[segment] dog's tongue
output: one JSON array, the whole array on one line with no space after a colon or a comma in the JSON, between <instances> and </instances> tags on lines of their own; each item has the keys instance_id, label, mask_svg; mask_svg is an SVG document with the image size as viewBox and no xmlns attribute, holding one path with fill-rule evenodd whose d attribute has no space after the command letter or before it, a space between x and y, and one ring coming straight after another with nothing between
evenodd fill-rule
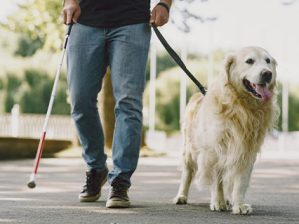
<instances>
[{"instance_id":1,"label":"dog's tongue","mask_svg":"<svg viewBox=\"0 0 299 224\"><path fill-rule=\"evenodd\" d=\"M261 95L263 101L265 101L265 102L271 99L273 95L273 93L265 86L260 85L256 85L256 88L255 89L257 93Z\"/></svg>"}]
</instances>

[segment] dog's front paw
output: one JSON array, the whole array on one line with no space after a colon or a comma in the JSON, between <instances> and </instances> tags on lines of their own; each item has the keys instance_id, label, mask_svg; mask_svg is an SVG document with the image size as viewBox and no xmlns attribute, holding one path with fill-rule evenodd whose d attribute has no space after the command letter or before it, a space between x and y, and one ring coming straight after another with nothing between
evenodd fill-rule
<instances>
[{"instance_id":1,"label":"dog's front paw","mask_svg":"<svg viewBox=\"0 0 299 224\"><path fill-rule=\"evenodd\" d=\"M176 198L174 198L173 202L176 204L182 204L180 205L185 204L187 204L187 197L182 195L177 196Z\"/></svg>"},{"instance_id":2,"label":"dog's front paw","mask_svg":"<svg viewBox=\"0 0 299 224\"><path fill-rule=\"evenodd\" d=\"M210 210L213 211L227 211L228 209L228 208L225 202L214 202L210 204Z\"/></svg>"},{"instance_id":3,"label":"dog's front paw","mask_svg":"<svg viewBox=\"0 0 299 224\"><path fill-rule=\"evenodd\" d=\"M252 208L250 204L241 204L239 205L234 205L232 208L232 214L241 215L247 215L252 213Z\"/></svg>"}]
</instances>

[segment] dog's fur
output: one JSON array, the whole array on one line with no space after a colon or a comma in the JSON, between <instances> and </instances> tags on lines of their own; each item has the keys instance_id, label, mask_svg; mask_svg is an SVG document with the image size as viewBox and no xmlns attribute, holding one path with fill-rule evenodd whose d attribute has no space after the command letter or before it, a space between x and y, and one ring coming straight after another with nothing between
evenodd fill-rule
<instances>
[{"instance_id":1,"label":"dog's fur","mask_svg":"<svg viewBox=\"0 0 299 224\"><path fill-rule=\"evenodd\" d=\"M188 104L183 126L184 138L184 150L183 157L184 163L180 187L177 196L174 200L176 204L186 204L190 185L196 173L201 186L207 185L211 187L211 196L210 209L214 211L223 211L232 209L232 214L248 214L252 212L251 205L244 203L245 194L249 184L251 174L255 160L268 130L272 128L277 118L278 112L275 95L276 83L276 61L264 49L257 47L246 47L228 56L225 60L223 73L209 87L206 96L198 93L193 96ZM271 80L265 78L265 72L272 73Z\"/></svg>"}]
</instances>

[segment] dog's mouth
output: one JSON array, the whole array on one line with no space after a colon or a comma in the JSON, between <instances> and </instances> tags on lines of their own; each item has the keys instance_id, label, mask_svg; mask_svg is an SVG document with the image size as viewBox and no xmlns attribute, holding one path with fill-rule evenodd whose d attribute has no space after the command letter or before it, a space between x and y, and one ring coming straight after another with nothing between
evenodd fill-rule
<instances>
[{"instance_id":1,"label":"dog's mouth","mask_svg":"<svg viewBox=\"0 0 299 224\"><path fill-rule=\"evenodd\" d=\"M249 92L255 97L265 102L270 100L272 98L273 94L273 93L268 87L266 83L257 84L253 83L252 83L248 80L247 79L243 79L243 85L244 85L246 90Z\"/></svg>"}]
</instances>

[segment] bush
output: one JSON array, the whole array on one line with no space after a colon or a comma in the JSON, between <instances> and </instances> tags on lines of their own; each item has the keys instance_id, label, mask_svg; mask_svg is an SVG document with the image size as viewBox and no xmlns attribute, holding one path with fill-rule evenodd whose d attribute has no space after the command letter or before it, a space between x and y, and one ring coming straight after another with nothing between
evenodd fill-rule
<instances>
[{"instance_id":1,"label":"bush","mask_svg":"<svg viewBox=\"0 0 299 224\"><path fill-rule=\"evenodd\" d=\"M299 100L298 96L295 95L291 93L289 97L289 119L288 123L289 131L298 131L299 129Z\"/></svg>"},{"instance_id":2,"label":"bush","mask_svg":"<svg viewBox=\"0 0 299 224\"><path fill-rule=\"evenodd\" d=\"M7 75L7 81L4 86L5 96L5 112L10 112L14 104L20 104L20 108L22 112L27 113L46 113L52 90L54 79L49 76L46 72L38 70L33 69L29 69L24 72L24 76L18 78L16 75L10 74ZM54 114L70 114L70 108L67 102L67 83L65 75L61 73L61 76L58 85L55 101L52 112Z\"/></svg>"},{"instance_id":3,"label":"bush","mask_svg":"<svg viewBox=\"0 0 299 224\"><path fill-rule=\"evenodd\" d=\"M10 112L14 104L18 101L19 94L19 89L21 85L21 80L15 75L11 73L10 72L7 76L6 84L4 88L6 88L6 91L4 103L4 107L6 112Z\"/></svg>"},{"instance_id":4,"label":"bush","mask_svg":"<svg viewBox=\"0 0 299 224\"><path fill-rule=\"evenodd\" d=\"M29 57L35 54L36 51L44 45L40 39L33 40L28 37L23 36L19 38L18 43L18 47L16 51L15 50L15 55L25 57Z\"/></svg>"},{"instance_id":5,"label":"bush","mask_svg":"<svg viewBox=\"0 0 299 224\"><path fill-rule=\"evenodd\" d=\"M293 86L295 85L289 87L291 87L291 88L289 92L289 99L288 122L288 131L298 131L299 129L299 99L298 90L298 86ZM281 111L278 123L278 130L282 131L282 86L280 83L279 88L278 103L280 107L280 111ZM294 90L291 89L293 88Z\"/></svg>"},{"instance_id":6,"label":"bush","mask_svg":"<svg viewBox=\"0 0 299 224\"><path fill-rule=\"evenodd\" d=\"M175 67L159 74L156 83L156 116L155 126L157 130L164 131L168 133L171 133L180 129L180 113L179 109L180 101L179 103L180 93L180 79L182 75L185 75L181 69L177 67ZM203 84L207 83L207 78L205 74L207 74L207 65L206 60L202 60L201 62L195 61L188 63L189 68L198 79ZM196 92L199 91L195 84L187 78L187 99ZM149 86L148 84L145 91L144 100L144 104L145 110L148 109L149 103Z\"/></svg>"}]
</instances>

